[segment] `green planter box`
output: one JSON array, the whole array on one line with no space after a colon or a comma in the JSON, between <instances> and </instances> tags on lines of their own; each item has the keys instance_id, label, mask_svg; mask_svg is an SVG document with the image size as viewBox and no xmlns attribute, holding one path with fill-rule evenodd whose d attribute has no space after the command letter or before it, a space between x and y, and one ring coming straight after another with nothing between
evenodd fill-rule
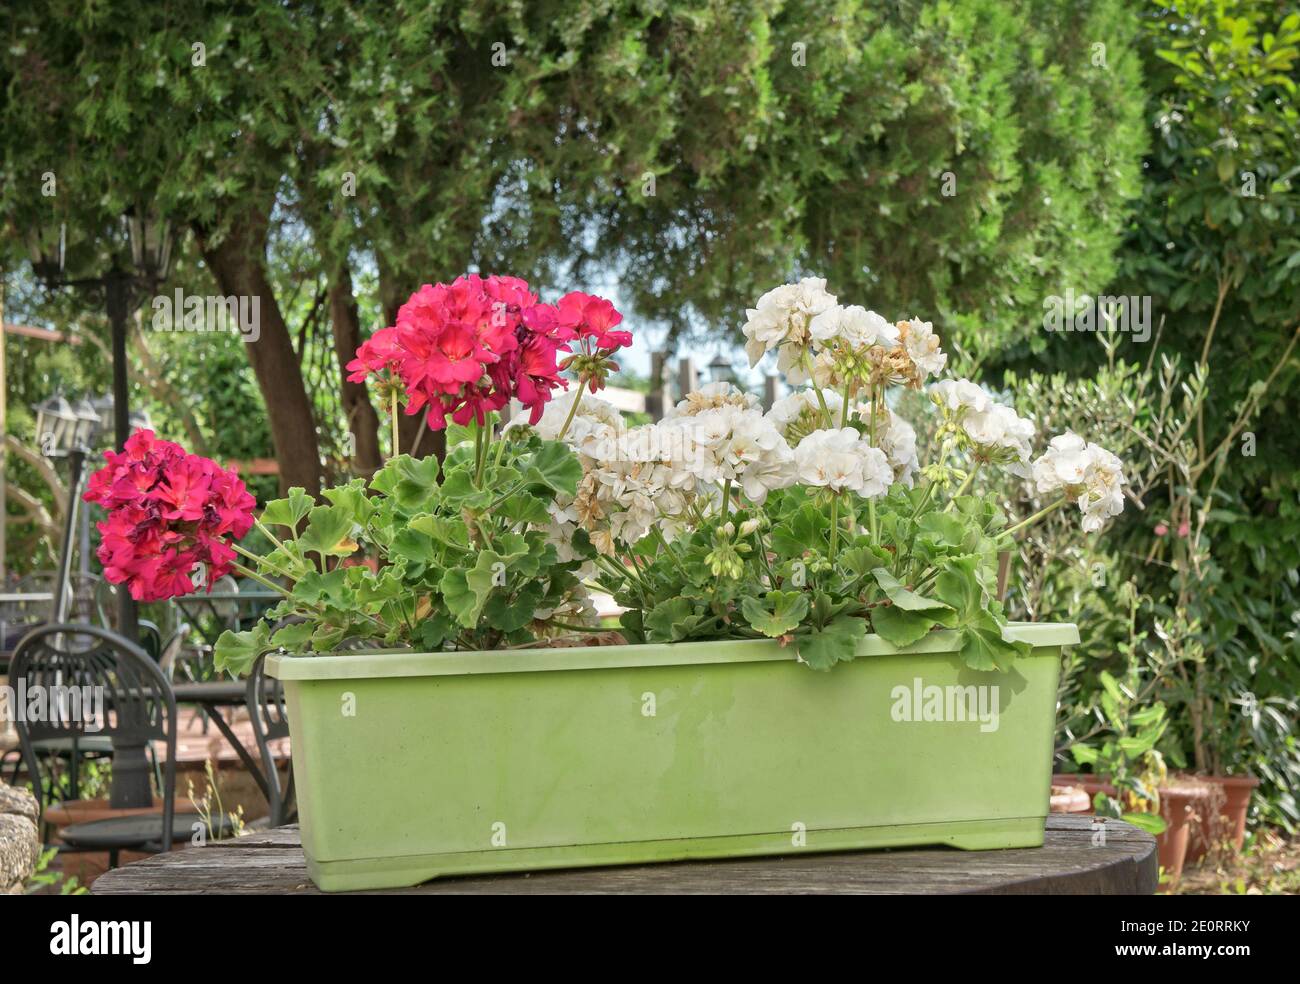
<instances>
[{"instance_id":1,"label":"green planter box","mask_svg":"<svg viewBox=\"0 0 1300 984\"><path fill-rule=\"evenodd\" d=\"M1060 647L1079 641L1073 624L1025 624L1006 630L1035 648L1006 674L972 672L956 658L953 633L939 632L904 650L868 636L859 659L826 673L811 671L773 641L744 641L467 653L362 653L323 657L269 656L268 672L285 684L303 844L312 879L325 891L409 886L439 875L932 844L978 849L1041 846L1048 807Z\"/></svg>"}]
</instances>

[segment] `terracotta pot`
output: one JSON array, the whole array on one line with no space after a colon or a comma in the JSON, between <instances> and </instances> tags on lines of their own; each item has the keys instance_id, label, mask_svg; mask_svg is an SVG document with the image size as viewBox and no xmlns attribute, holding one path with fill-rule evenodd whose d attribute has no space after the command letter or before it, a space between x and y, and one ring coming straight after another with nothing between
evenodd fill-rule
<instances>
[{"instance_id":1,"label":"terracotta pot","mask_svg":"<svg viewBox=\"0 0 1300 984\"><path fill-rule=\"evenodd\" d=\"M1051 793L1049 811L1055 814L1087 814L1092 812L1092 799L1082 787L1073 785L1058 785L1054 783L1051 788Z\"/></svg>"},{"instance_id":2,"label":"terracotta pot","mask_svg":"<svg viewBox=\"0 0 1300 984\"><path fill-rule=\"evenodd\" d=\"M111 807L107 798L55 802L44 811L43 821L55 828L51 843L58 842L58 831L67 826L109 818L162 812L164 802L155 796L152 807L121 809ZM109 856L107 851L60 853L53 866L67 877L75 877L82 886L91 885L98 876L109 869ZM132 851L122 851L119 857L119 865L144 858L149 855Z\"/></svg>"},{"instance_id":3,"label":"terracotta pot","mask_svg":"<svg viewBox=\"0 0 1300 984\"><path fill-rule=\"evenodd\" d=\"M1159 789L1160 814L1167 824L1167 831L1157 836L1159 864L1168 878L1168 888L1177 885L1186 859L1188 845L1192 828L1203 821L1213 797L1213 788L1204 783L1188 780L1175 782Z\"/></svg>"},{"instance_id":4,"label":"terracotta pot","mask_svg":"<svg viewBox=\"0 0 1300 984\"><path fill-rule=\"evenodd\" d=\"M1199 862L1213 847L1230 843L1234 850L1241 850L1244 841L1247 812L1252 792L1260 783L1255 777L1197 776L1194 781L1202 782L1211 788L1211 801L1208 805L1206 821L1195 826L1191 832L1186 858L1187 863Z\"/></svg>"},{"instance_id":5,"label":"terracotta pot","mask_svg":"<svg viewBox=\"0 0 1300 984\"><path fill-rule=\"evenodd\" d=\"M155 796L152 807L128 808L112 808L107 797L97 799L62 801L51 804L45 811L43 820L58 830L67 826L110 818L162 812L163 801Z\"/></svg>"},{"instance_id":6,"label":"terracotta pot","mask_svg":"<svg viewBox=\"0 0 1300 984\"><path fill-rule=\"evenodd\" d=\"M1071 786L1080 788L1087 796L1089 803L1088 813L1092 813L1095 795L1100 792L1113 797L1116 793L1116 789L1105 777L1092 774L1053 774L1052 781L1053 786Z\"/></svg>"}]
</instances>

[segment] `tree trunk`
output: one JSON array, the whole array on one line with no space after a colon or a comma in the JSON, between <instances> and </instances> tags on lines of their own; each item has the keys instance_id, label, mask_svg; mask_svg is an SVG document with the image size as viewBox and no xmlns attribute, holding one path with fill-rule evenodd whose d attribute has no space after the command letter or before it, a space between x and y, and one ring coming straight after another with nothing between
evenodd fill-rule
<instances>
[{"instance_id":1,"label":"tree trunk","mask_svg":"<svg viewBox=\"0 0 1300 984\"><path fill-rule=\"evenodd\" d=\"M353 439L353 468L356 473L371 476L382 464L378 432L378 417L369 397L366 384L348 382L346 364L353 358L362 341L358 310L349 269L343 264L330 279L329 308L335 346L341 374L341 401Z\"/></svg>"},{"instance_id":2,"label":"tree trunk","mask_svg":"<svg viewBox=\"0 0 1300 984\"><path fill-rule=\"evenodd\" d=\"M237 216L225 238L214 244L206 230L196 224L195 231L203 255L223 294L259 299L260 331L244 338L247 353L265 403L276 457L279 464L281 491L300 486L313 496L319 493L323 473L314 418L290 334L266 274L265 263L267 213L256 206Z\"/></svg>"}]
</instances>

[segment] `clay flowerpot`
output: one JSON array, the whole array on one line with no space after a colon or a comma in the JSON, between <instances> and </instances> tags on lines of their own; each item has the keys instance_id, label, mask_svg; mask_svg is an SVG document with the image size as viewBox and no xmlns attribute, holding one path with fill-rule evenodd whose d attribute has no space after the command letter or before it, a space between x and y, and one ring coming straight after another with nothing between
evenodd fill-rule
<instances>
[{"instance_id":1,"label":"clay flowerpot","mask_svg":"<svg viewBox=\"0 0 1300 984\"><path fill-rule=\"evenodd\" d=\"M1051 793L1049 809L1051 813L1064 814L1087 814L1092 812L1092 799L1082 787L1073 785L1058 785L1054 783L1051 788Z\"/></svg>"},{"instance_id":2,"label":"clay flowerpot","mask_svg":"<svg viewBox=\"0 0 1300 984\"><path fill-rule=\"evenodd\" d=\"M1259 780L1253 777L1197 776L1195 781L1206 784L1211 790L1211 799L1204 822L1195 826L1191 833L1185 862L1192 863L1200 861L1213 847L1230 843L1234 850L1241 850L1244 841L1247 811L1253 790L1259 785Z\"/></svg>"},{"instance_id":3,"label":"clay flowerpot","mask_svg":"<svg viewBox=\"0 0 1300 984\"><path fill-rule=\"evenodd\" d=\"M162 813L163 801L155 796L152 807L132 808L114 808L109 805L109 799L103 798L63 801L51 804L44 812L43 822L56 829L52 842L58 842L58 830L72 825L116 817ZM65 876L76 877L82 885L89 885L101 874L108 870L109 858L107 851L92 851L60 854L57 867ZM120 865L149 856L135 851L123 851L118 859Z\"/></svg>"},{"instance_id":4,"label":"clay flowerpot","mask_svg":"<svg viewBox=\"0 0 1300 984\"><path fill-rule=\"evenodd\" d=\"M1076 774L1054 774L1052 778L1052 786L1076 787L1082 790L1088 798L1089 808L1082 812L1092 813L1095 796L1099 791L1109 796L1116 796L1116 788L1109 782L1108 777L1091 774Z\"/></svg>"},{"instance_id":5,"label":"clay flowerpot","mask_svg":"<svg viewBox=\"0 0 1300 984\"><path fill-rule=\"evenodd\" d=\"M1192 828L1203 821L1213 797L1213 788L1205 783L1187 780L1175 782L1159 789L1160 813L1168 828L1156 838L1160 865L1167 877L1170 887L1178 882L1185 862Z\"/></svg>"}]
</instances>

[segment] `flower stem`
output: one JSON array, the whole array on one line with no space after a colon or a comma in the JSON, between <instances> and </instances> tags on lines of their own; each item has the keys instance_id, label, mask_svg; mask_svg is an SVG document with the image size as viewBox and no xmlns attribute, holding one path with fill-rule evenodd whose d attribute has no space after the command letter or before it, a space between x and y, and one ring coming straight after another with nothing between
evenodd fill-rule
<instances>
[{"instance_id":1,"label":"flower stem","mask_svg":"<svg viewBox=\"0 0 1300 984\"><path fill-rule=\"evenodd\" d=\"M868 424L869 430L869 442L871 447L876 448L876 430L879 390L877 386L873 385L871 390L870 415ZM870 535L873 547L878 545L878 528L874 497L868 499L868 522Z\"/></svg>"},{"instance_id":2,"label":"flower stem","mask_svg":"<svg viewBox=\"0 0 1300 984\"><path fill-rule=\"evenodd\" d=\"M824 396L814 377L814 369L810 353L806 349L803 354L802 363L805 370L808 374L810 383L821 407L823 413L825 425L828 429L834 427L834 420Z\"/></svg>"},{"instance_id":3,"label":"flower stem","mask_svg":"<svg viewBox=\"0 0 1300 984\"><path fill-rule=\"evenodd\" d=\"M562 441L576 415L578 409L582 398L584 388L587 382L587 377L580 374L574 400L564 423L557 435L556 439Z\"/></svg>"},{"instance_id":4,"label":"flower stem","mask_svg":"<svg viewBox=\"0 0 1300 984\"><path fill-rule=\"evenodd\" d=\"M1013 534L1022 529L1035 523L1070 501L1068 496L1065 496L1022 521L998 534L996 540Z\"/></svg>"},{"instance_id":5,"label":"flower stem","mask_svg":"<svg viewBox=\"0 0 1300 984\"><path fill-rule=\"evenodd\" d=\"M837 554L838 540L838 516L840 495L837 493L832 497L830 518L831 522L829 548L829 557L833 562Z\"/></svg>"},{"instance_id":6,"label":"flower stem","mask_svg":"<svg viewBox=\"0 0 1300 984\"><path fill-rule=\"evenodd\" d=\"M238 544L231 542L231 546L236 552L260 565L268 566L274 573L295 581L299 578L291 573L269 563L266 559L255 554ZM288 594L287 590L272 584L275 590ZM260 577L256 579L261 581Z\"/></svg>"},{"instance_id":7,"label":"flower stem","mask_svg":"<svg viewBox=\"0 0 1300 984\"><path fill-rule=\"evenodd\" d=\"M390 413L391 423L392 447L390 457L396 457L399 453L398 399L398 395L396 387L394 387L391 394Z\"/></svg>"},{"instance_id":8,"label":"flower stem","mask_svg":"<svg viewBox=\"0 0 1300 984\"><path fill-rule=\"evenodd\" d=\"M291 592L283 587L265 578L237 562L231 562L231 567L246 577L251 579L279 593L285 597L292 597Z\"/></svg>"}]
</instances>

